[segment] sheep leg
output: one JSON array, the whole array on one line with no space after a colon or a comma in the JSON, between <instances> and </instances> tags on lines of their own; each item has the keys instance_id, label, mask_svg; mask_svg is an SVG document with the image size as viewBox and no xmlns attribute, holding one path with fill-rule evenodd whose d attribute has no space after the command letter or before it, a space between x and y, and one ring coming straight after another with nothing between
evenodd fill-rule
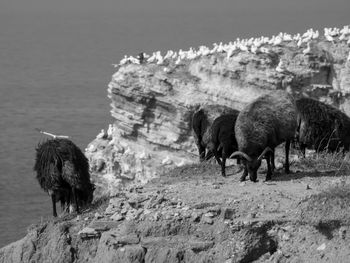
<instances>
[{"instance_id":1,"label":"sheep leg","mask_svg":"<svg viewBox=\"0 0 350 263\"><path fill-rule=\"evenodd\" d=\"M273 152L271 154L271 159L270 162L271 160L272 171L274 171L276 166L275 165L275 150L273 147Z\"/></svg>"},{"instance_id":2,"label":"sheep leg","mask_svg":"<svg viewBox=\"0 0 350 263\"><path fill-rule=\"evenodd\" d=\"M201 146L199 150L199 154L200 162L201 162L205 161L206 151L205 152L205 147L203 147Z\"/></svg>"},{"instance_id":3,"label":"sheep leg","mask_svg":"<svg viewBox=\"0 0 350 263\"><path fill-rule=\"evenodd\" d=\"M301 145L299 145L301 153L302 153L304 159L306 157L305 153L306 149L305 151L306 148L306 145L301 143L299 144Z\"/></svg>"},{"instance_id":4,"label":"sheep leg","mask_svg":"<svg viewBox=\"0 0 350 263\"><path fill-rule=\"evenodd\" d=\"M290 144L290 140L287 140L285 144L285 172L288 174L290 172L289 167L289 154Z\"/></svg>"},{"instance_id":5,"label":"sheep leg","mask_svg":"<svg viewBox=\"0 0 350 263\"><path fill-rule=\"evenodd\" d=\"M214 148L212 151L215 157L215 158L220 166L221 164L222 166L222 161L220 159L219 154L217 150L217 149Z\"/></svg>"},{"instance_id":6,"label":"sheep leg","mask_svg":"<svg viewBox=\"0 0 350 263\"><path fill-rule=\"evenodd\" d=\"M268 167L265 181L267 181L271 180L272 174L272 166L274 166L270 164L272 164L272 160L274 157L274 152L270 153L268 153L267 157L266 155L267 169Z\"/></svg>"},{"instance_id":7,"label":"sheep leg","mask_svg":"<svg viewBox=\"0 0 350 263\"><path fill-rule=\"evenodd\" d=\"M79 213L80 213L79 211L79 207L77 197L76 189L73 187L72 188L72 195L76 208L76 212Z\"/></svg>"},{"instance_id":8,"label":"sheep leg","mask_svg":"<svg viewBox=\"0 0 350 263\"><path fill-rule=\"evenodd\" d=\"M227 147L224 146L222 150L222 159L221 166L222 176L225 177L226 177L226 173L225 170L227 155L225 154L230 152L228 151Z\"/></svg>"},{"instance_id":9,"label":"sheep leg","mask_svg":"<svg viewBox=\"0 0 350 263\"><path fill-rule=\"evenodd\" d=\"M57 217L56 204L56 199L55 194L51 194L52 205L53 211L53 216L56 217Z\"/></svg>"},{"instance_id":10,"label":"sheep leg","mask_svg":"<svg viewBox=\"0 0 350 263\"><path fill-rule=\"evenodd\" d=\"M248 174L247 164L244 164L244 170L242 176L241 175L240 180L241 182L245 181Z\"/></svg>"}]
</instances>

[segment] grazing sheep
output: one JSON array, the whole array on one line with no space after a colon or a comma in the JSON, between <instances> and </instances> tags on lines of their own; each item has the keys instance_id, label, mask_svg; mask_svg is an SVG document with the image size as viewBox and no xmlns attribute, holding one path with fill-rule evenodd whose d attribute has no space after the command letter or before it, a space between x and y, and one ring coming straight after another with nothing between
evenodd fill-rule
<instances>
[{"instance_id":1,"label":"grazing sheep","mask_svg":"<svg viewBox=\"0 0 350 263\"><path fill-rule=\"evenodd\" d=\"M194 132L195 143L196 143L198 149L200 162L203 162L206 158L206 149L208 144L211 140L211 133L210 128L215 119L220 116L226 114L231 114L229 113L235 114L237 111L229 107L221 105L204 105L195 112L192 117L192 128ZM210 154L207 156L211 156L211 152L207 154Z\"/></svg>"},{"instance_id":2,"label":"grazing sheep","mask_svg":"<svg viewBox=\"0 0 350 263\"><path fill-rule=\"evenodd\" d=\"M350 118L344 113L334 107L310 98L301 98L295 101L298 114L298 119L297 140L299 141L300 149L305 157L305 148L314 148L317 152L325 150L332 152L337 150L341 147L344 147L345 152L349 150L350 140Z\"/></svg>"},{"instance_id":3,"label":"grazing sheep","mask_svg":"<svg viewBox=\"0 0 350 263\"><path fill-rule=\"evenodd\" d=\"M77 211L79 214L79 205L86 205L91 203L93 197L94 185L90 182L89 167L88 160L79 148L71 141L67 139L52 139L39 144L36 150L36 162L35 160L34 170L37 174L37 179L42 189L44 189L51 196L53 211L53 216L57 217L56 206L56 202L60 201L61 203L62 209L66 210L74 202Z\"/></svg>"},{"instance_id":4,"label":"grazing sheep","mask_svg":"<svg viewBox=\"0 0 350 263\"><path fill-rule=\"evenodd\" d=\"M222 176L226 178L225 168L226 160L232 153L238 149L234 131L235 124L237 117L239 113L237 110L234 114L226 114L218 117L214 121L210 129L211 131L211 139L207 146L208 151L213 153L219 165L221 165ZM211 156L207 154L206 159L209 159ZM219 150L221 153L222 160L221 162L220 157Z\"/></svg>"},{"instance_id":5,"label":"grazing sheep","mask_svg":"<svg viewBox=\"0 0 350 263\"><path fill-rule=\"evenodd\" d=\"M241 156L245 165L245 170L240 180L244 181L248 172L251 181L256 181L257 177L257 171L261 164L262 158L266 158L268 170L266 176L266 180L270 180L272 173L271 165L274 170L273 160L275 147L284 142L286 155L285 171L289 174L289 152L290 142L294 137L297 126L297 116L295 106L292 98L285 91L276 91L270 94L261 96L245 107L238 115L235 126L235 133L239 151L232 154L231 158L235 156Z\"/></svg>"}]
</instances>

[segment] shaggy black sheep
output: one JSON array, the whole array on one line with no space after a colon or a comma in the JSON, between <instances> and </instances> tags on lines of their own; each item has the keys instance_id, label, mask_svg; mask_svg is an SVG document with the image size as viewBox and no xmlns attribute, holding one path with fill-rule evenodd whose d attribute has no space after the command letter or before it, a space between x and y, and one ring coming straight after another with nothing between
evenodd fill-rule
<instances>
[{"instance_id":1,"label":"shaggy black sheep","mask_svg":"<svg viewBox=\"0 0 350 263\"><path fill-rule=\"evenodd\" d=\"M305 157L305 148L314 148L317 152L325 150L332 152L337 150L342 146L346 152L349 150L350 140L350 118L344 113L334 107L310 98L304 97L296 100L296 104L298 115L298 119L297 140L299 141L300 149Z\"/></svg>"},{"instance_id":2,"label":"shaggy black sheep","mask_svg":"<svg viewBox=\"0 0 350 263\"><path fill-rule=\"evenodd\" d=\"M53 216L57 217L56 206L56 202L60 201L61 203L62 209L67 210L69 205L75 204L76 211L79 213L79 205L83 206L91 203L93 197L94 185L90 182L89 165L88 160L79 148L71 141L67 139L52 139L39 144L36 149L36 158L34 167L34 171L37 173L36 177L42 189L46 191L51 196L53 211Z\"/></svg>"},{"instance_id":3,"label":"shaggy black sheep","mask_svg":"<svg viewBox=\"0 0 350 263\"><path fill-rule=\"evenodd\" d=\"M293 140L297 126L297 115L294 102L290 95L283 91L275 91L275 92L258 98L245 107L238 115L235 126L235 133L239 151L233 153L230 157L238 156L242 157L246 167L240 181L244 181L248 173L252 181L256 181L257 177L257 171L261 164L262 158L266 158L268 168L266 180L271 180L274 152L275 147L284 142L286 155L285 171L289 174L289 149L291 140Z\"/></svg>"},{"instance_id":4,"label":"shaggy black sheep","mask_svg":"<svg viewBox=\"0 0 350 263\"><path fill-rule=\"evenodd\" d=\"M194 134L195 142L198 148L200 163L206 160L206 150L208 143L212 141L211 138L211 129L212 124L216 118L222 115L227 114L236 114L238 111L226 106L220 105L205 105L196 110L192 117L192 127ZM212 152L207 152L207 156L212 156Z\"/></svg>"},{"instance_id":5,"label":"shaggy black sheep","mask_svg":"<svg viewBox=\"0 0 350 263\"><path fill-rule=\"evenodd\" d=\"M236 120L239 112L236 111L232 114L226 114L218 117L214 121L210 129L211 131L211 139L207 145L208 152L212 152L214 155L219 165L221 165L222 176L226 178L225 168L226 160L232 153L238 149L237 143L234 130ZM206 159L209 159L211 156L207 154ZM222 157L222 161L220 160L220 156Z\"/></svg>"}]
</instances>

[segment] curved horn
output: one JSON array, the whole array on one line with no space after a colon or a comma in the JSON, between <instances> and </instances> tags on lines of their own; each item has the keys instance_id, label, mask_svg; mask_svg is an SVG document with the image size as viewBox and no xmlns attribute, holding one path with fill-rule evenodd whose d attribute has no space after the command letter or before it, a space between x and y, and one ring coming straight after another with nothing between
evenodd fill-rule
<instances>
[{"instance_id":1,"label":"curved horn","mask_svg":"<svg viewBox=\"0 0 350 263\"><path fill-rule=\"evenodd\" d=\"M267 152L273 152L273 151L270 147L266 147L259 157L258 156L257 160L261 160Z\"/></svg>"},{"instance_id":2,"label":"curved horn","mask_svg":"<svg viewBox=\"0 0 350 263\"><path fill-rule=\"evenodd\" d=\"M235 151L237 152L232 153L230 157L231 158L235 157L236 156L240 156L244 158L248 161L250 162L252 161L251 157L249 157L246 153L239 151Z\"/></svg>"}]
</instances>

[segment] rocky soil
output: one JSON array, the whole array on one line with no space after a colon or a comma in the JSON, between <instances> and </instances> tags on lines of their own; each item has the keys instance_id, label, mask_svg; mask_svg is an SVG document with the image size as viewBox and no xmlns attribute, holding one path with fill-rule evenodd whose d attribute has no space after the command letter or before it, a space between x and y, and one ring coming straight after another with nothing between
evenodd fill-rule
<instances>
[{"instance_id":1,"label":"rocky soil","mask_svg":"<svg viewBox=\"0 0 350 263\"><path fill-rule=\"evenodd\" d=\"M264 168L260 169L259 182L239 182L241 167L232 164L228 169L228 178L221 177L219 165L212 163L189 165L171 170L143 186L130 186L123 189L116 195L108 199L100 201L80 215L71 215L32 226L26 237L0 250L0 262L169 262L347 262L350 257L350 227L349 222L350 184L347 169L343 171L307 169L295 161L292 165L292 174L287 175L280 169L276 171L272 181L264 182Z\"/></svg>"}]
</instances>

